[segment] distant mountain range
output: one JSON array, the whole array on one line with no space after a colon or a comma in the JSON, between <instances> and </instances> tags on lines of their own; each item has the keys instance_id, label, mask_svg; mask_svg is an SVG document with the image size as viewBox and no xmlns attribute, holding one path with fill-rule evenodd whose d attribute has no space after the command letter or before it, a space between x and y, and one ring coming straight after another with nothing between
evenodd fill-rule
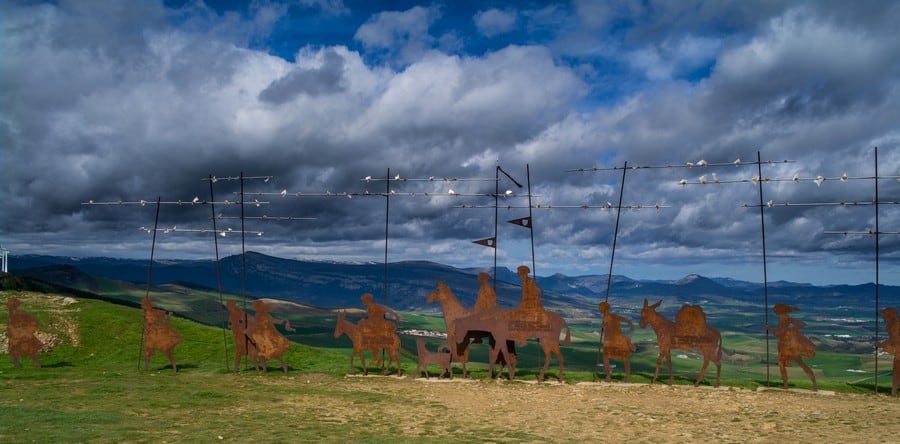
<instances>
[{"instance_id":1,"label":"distant mountain range","mask_svg":"<svg viewBox=\"0 0 900 444\"><path fill-rule=\"evenodd\" d=\"M346 263L299 261L248 252L243 260L240 254L220 259L221 284L224 291L241 295L243 286L249 296L284 299L321 307L361 307L360 295L372 292L380 302L384 296L385 266L379 263ZM638 308L644 299L665 300L667 308L674 309L684 303L713 303L717 305L763 305L763 284L724 278L709 278L697 275L689 275L674 281L636 280L613 274L609 300L614 306ZM426 261L388 263L387 271L387 304L396 309L408 311L439 311L438 305L426 303L427 296L441 280L450 287L463 304L472 306L478 290L477 273L488 269L462 269ZM9 270L16 275L32 277L58 285L69 286L86 275L147 285L148 262L144 260L23 255L11 257ZM778 281L768 285L768 303L783 302L802 307L831 308L871 317L875 291L874 284L820 286ZM542 299L547 307L568 316L597 312L597 303L606 295L607 275L570 276L555 274L536 278L544 292ZM205 260L160 260L153 263L152 284L157 285L172 283L218 289L215 261ZM497 285L498 303L502 306L516 307L520 299L519 279L513 270L498 268ZM881 285L879 292L883 307L900 303L900 287ZM242 260L246 261L246 282L242 285Z\"/></svg>"}]
</instances>

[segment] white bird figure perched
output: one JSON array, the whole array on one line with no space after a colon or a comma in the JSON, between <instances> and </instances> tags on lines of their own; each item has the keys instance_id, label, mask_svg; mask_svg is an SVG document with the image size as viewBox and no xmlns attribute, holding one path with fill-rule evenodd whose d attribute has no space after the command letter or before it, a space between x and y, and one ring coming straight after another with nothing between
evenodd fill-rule
<instances>
[{"instance_id":1,"label":"white bird figure perched","mask_svg":"<svg viewBox=\"0 0 900 444\"><path fill-rule=\"evenodd\" d=\"M774 207L774 202L773 200L769 200L767 203L767 206L770 208Z\"/></svg>"},{"instance_id":2,"label":"white bird figure perched","mask_svg":"<svg viewBox=\"0 0 900 444\"><path fill-rule=\"evenodd\" d=\"M608 201L606 204L607 209L608 208L612 208L612 206L613 206L611 202Z\"/></svg>"},{"instance_id":3,"label":"white bird figure perched","mask_svg":"<svg viewBox=\"0 0 900 444\"><path fill-rule=\"evenodd\" d=\"M707 176L705 175L699 177L699 183L702 184L706 184L707 182Z\"/></svg>"},{"instance_id":4,"label":"white bird figure perched","mask_svg":"<svg viewBox=\"0 0 900 444\"><path fill-rule=\"evenodd\" d=\"M792 181L797 182L799 181L799 175L795 173L792 178Z\"/></svg>"},{"instance_id":5,"label":"white bird figure perched","mask_svg":"<svg viewBox=\"0 0 900 444\"><path fill-rule=\"evenodd\" d=\"M708 162L702 159L701 160L697 162L697 165L702 167L706 167L708 166Z\"/></svg>"},{"instance_id":6,"label":"white bird figure perched","mask_svg":"<svg viewBox=\"0 0 900 444\"><path fill-rule=\"evenodd\" d=\"M511 190L506 190L504 194L505 197L507 197L513 194L513 191Z\"/></svg>"},{"instance_id":7,"label":"white bird figure perched","mask_svg":"<svg viewBox=\"0 0 900 444\"><path fill-rule=\"evenodd\" d=\"M448 194L450 195L454 195L458 194L452 189L449 189Z\"/></svg>"},{"instance_id":8,"label":"white bird figure perched","mask_svg":"<svg viewBox=\"0 0 900 444\"><path fill-rule=\"evenodd\" d=\"M199 197L195 196L191 202L195 204L199 202Z\"/></svg>"},{"instance_id":9,"label":"white bird figure perched","mask_svg":"<svg viewBox=\"0 0 900 444\"><path fill-rule=\"evenodd\" d=\"M816 182L817 186L820 186L823 181L825 180L823 176L819 175L817 175L814 181Z\"/></svg>"},{"instance_id":10,"label":"white bird figure perched","mask_svg":"<svg viewBox=\"0 0 900 444\"><path fill-rule=\"evenodd\" d=\"M285 189L283 189L280 194L282 196L280 197L285 197L287 194L287 190Z\"/></svg>"},{"instance_id":11,"label":"white bird figure perched","mask_svg":"<svg viewBox=\"0 0 900 444\"><path fill-rule=\"evenodd\" d=\"M371 182L372 178L372 176L367 176L363 179L367 182Z\"/></svg>"},{"instance_id":12,"label":"white bird figure perched","mask_svg":"<svg viewBox=\"0 0 900 444\"><path fill-rule=\"evenodd\" d=\"M264 180L264 183L268 183L271 177L272 176L266 176Z\"/></svg>"},{"instance_id":13,"label":"white bird figure perched","mask_svg":"<svg viewBox=\"0 0 900 444\"><path fill-rule=\"evenodd\" d=\"M754 176L751 178L751 182L755 184L758 183L759 180L759 176Z\"/></svg>"},{"instance_id":14,"label":"white bird figure perched","mask_svg":"<svg viewBox=\"0 0 900 444\"><path fill-rule=\"evenodd\" d=\"M848 180L848 176L847 173L843 173L842 177L841 175L841 180L842 182L846 182Z\"/></svg>"},{"instance_id":15,"label":"white bird figure perched","mask_svg":"<svg viewBox=\"0 0 900 444\"><path fill-rule=\"evenodd\" d=\"M400 180L400 177L401 179L399 172L394 178L394 180Z\"/></svg>"},{"instance_id":16,"label":"white bird figure perched","mask_svg":"<svg viewBox=\"0 0 900 444\"><path fill-rule=\"evenodd\" d=\"M141 201L140 199L140 205L144 206L146 205L146 201L142 199ZM93 203L93 201L90 202Z\"/></svg>"},{"instance_id":17,"label":"white bird figure perched","mask_svg":"<svg viewBox=\"0 0 900 444\"><path fill-rule=\"evenodd\" d=\"M396 191L392 189L391 191L390 189L390 194L395 195L396 193Z\"/></svg>"},{"instance_id":18,"label":"white bird figure perched","mask_svg":"<svg viewBox=\"0 0 900 444\"><path fill-rule=\"evenodd\" d=\"M691 162L687 162L686 165L689 168L691 168L695 165Z\"/></svg>"},{"instance_id":19,"label":"white bird figure perched","mask_svg":"<svg viewBox=\"0 0 900 444\"><path fill-rule=\"evenodd\" d=\"M714 182L718 184L720 182L718 178L716 173L712 173L712 177Z\"/></svg>"},{"instance_id":20,"label":"white bird figure perched","mask_svg":"<svg viewBox=\"0 0 900 444\"><path fill-rule=\"evenodd\" d=\"M679 185L684 186L689 183L688 182L686 179L682 179L679 181Z\"/></svg>"},{"instance_id":21,"label":"white bird figure perched","mask_svg":"<svg viewBox=\"0 0 900 444\"><path fill-rule=\"evenodd\" d=\"M741 161L740 158L738 158L733 162L735 166L739 166L741 165Z\"/></svg>"}]
</instances>

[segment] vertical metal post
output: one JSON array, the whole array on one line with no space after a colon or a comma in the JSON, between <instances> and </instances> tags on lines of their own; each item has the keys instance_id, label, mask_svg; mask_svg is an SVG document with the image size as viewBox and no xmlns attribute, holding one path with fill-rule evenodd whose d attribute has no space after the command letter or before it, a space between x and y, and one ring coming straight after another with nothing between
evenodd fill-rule
<instances>
[{"instance_id":1,"label":"vertical metal post","mask_svg":"<svg viewBox=\"0 0 900 444\"><path fill-rule=\"evenodd\" d=\"M617 237L623 200L623 196L627 169L627 160L623 166L622 177L618 202L616 220L614 230L614 235L611 254L605 297L605 301L608 302L609 295L611 287L611 283L615 253L617 242ZM599 373L598 368L600 364L600 356L602 351L604 334L604 329L601 323L600 334L600 339L597 352L596 363L594 370L594 379L595 381L599 379ZM609 373L610 369L604 369Z\"/></svg>"},{"instance_id":2,"label":"vertical metal post","mask_svg":"<svg viewBox=\"0 0 900 444\"><path fill-rule=\"evenodd\" d=\"M499 204L499 174L501 169L498 163L495 170L495 192L494 196L495 200L494 210L495 208L494 221L494 258L492 282L494 291L496 294L497 276L497 257L498 221L499 214L498 212Z\"/></svg>"},{"instance_id":3,"label":"vertical metal post","mask_svg":"<svg viewBox=\"0 0 900 444\"><path fill-rule=\"evenodd\" d=\"M213 232L212 234L214 242L215 254L215 264L217 287L219 295L219 301L222 306L222 311L223 339L226 369L230 371L230 362L228 357L227 338L227 319L225 315L225 310L224 306L222 282L218 244L217 220L215 210L215 201L213 189L213 176L209 174L210 201L212 218ZM236 367L235 371L239 370Z\"/></svg>"},{"instance_id":4,"label":"vertical metal post","mask_svg":"<svg viewBox=\"0 0 900 444\"><path fill-rule=\"evenodd\" d=\"M149 294L151 287L152 270L155 251L155 245L161 201L161 197L158 197L156 209L156 213L153 232L152 234L151 253L148 268L147 279L147 283L145 297L149 299ZM141 365L141 361L143 357L143 348L145 337L146 323L146 317L142 321L142 325L138 364L138 370L140 370Z\"/></svg>"},{"instance_id":5,"label":"vertical metal post","mask_svg":"<svg viewBox=\"0 0 900 444\"><path fill-rule=\"evenodd\" d=\"M388 252L389 230L389 221L390 183L391 179L390 174L390 168L387 169L386 191L385 195L386 199L385 222L385 234L384 257L383 284L383 303L387 306L388 282Z\"/></svg>"},{"instance_id":6,"label":"vertical metal post","mask_svg":"<svg viewBox=\"0 0 900 444\"><path fill-rule=\"evenodd\" d=\"M532 273L536 282L537 275L536 270L536 266L534 244L534 221L532 213L532 196L530 176L530 168L528 164L526 164L526 168L528 195L529 223L529 227L531 235L531 247L532 269Z\"/></svg>"},{"instance_id":7,"label":"vertical metal post","mask_svg":"<svg viewBox=\"0 0 900 444\"><path fill-rule=\"evenodd\" d=\"M757 153L758 181L760 216L762 240L762 248L764 288L764 301L765 315L766 337L766 381L767 387L770 383L770 370L769 331L768 296L767 273L766 239L765 230L763 192L762 188L763 178L761 172L761 155L759 151Z\"/></svg>"},{"instance_id":8,"label":"vertical metal post","mask_svg":"<svg viewBox=\"0 0 900 444\"><path fill-rule=\"evenodd\" d=\"M247 300L246 287L246 260L245 237L245 206L244 183L244 178L243 171L241 171L240 175L241 229L241 286L242 304L244 315L244 327L248 326ZM244 337L245 345L245 349L249 350L249 338L245 333Z\"/></svg>"},{"instance_id":9,"label":"vertical metal post","mask_svg":"<svg viewBox=\"0 0 900 444\"><path fill-rule=\"evenodd\" d=\"M875 177L874 181L875 197L874 201L875 213L875 309L875 343L878 344L879 340L879 311L880 307L879 300L879 288L880 284L879 277L879 273L880 269L879 264L879 204L878 149L876 145L874 152ZM875 363L874 368L875 375L874 382L874 393L878 394L878 348L876 344L874 352Z\"/></svg>"}]
</instances>

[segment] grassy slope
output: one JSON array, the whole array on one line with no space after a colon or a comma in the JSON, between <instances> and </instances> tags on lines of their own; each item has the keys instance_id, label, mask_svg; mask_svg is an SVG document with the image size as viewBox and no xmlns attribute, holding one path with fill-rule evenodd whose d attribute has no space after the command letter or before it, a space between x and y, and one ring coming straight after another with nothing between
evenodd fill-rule
<instances>
[{"instance_id":1,"label":"grassy slope","mask_svg":"<svg viewBox=\"0 0 900 444\"><path fill-rule=\"evenodd\" d=\"M176 317L171 323L186 340L175 349L180 371L175 375L164 356L154 356L148 372L138 368L141 314L137 309L86 298L69 305L61 305L62 298L34 293L0 292L0 303L11 297L20 297L23 308L41 321L41 329L67 338L41 357L45 368L36 369L28 359L17 370L6 357L0 360L0 410L4 411L0 427L0 442L98 441L103 442L207 440L239 436L240 440L317 439L335 433L319 420L311 427L296 426L316 413L266 409L267 404L286 395L344 397L352 404L371 402L366 393L346 393L323 384L305 385L304 381L338 380L347 371L349 341L344 337L336 341L331 333L334 318L326 313L315 313L307 318L307 331L293 336L306 344L319 341L323 347L294 344L284 357L291 371L285 375L272 362L266 375L248 371L235 375L227 371L223 330ZM573 346L565 348L567 382L591 380L597 345L588 326L575 326ZM655 362L655 349L647 344L653 339L647 330L636 330L632 337L642 347L633 358L634 382L646 382ZM765 380L764 367L726 364L723 376L725 385L754 386ZM520 350L520 378L535 379L538 351L534 343ZM841 391L871 391L871 386L848 384L825 371L819 387ZM676 359L677 383L686 384L697 374L698 360ZM433 317L407 315L404 328L433 327L443 324ZM405 374L414 371L414 337L403 336ZM77 347L65 332L65 318L75 319L78 326ZM813 362L860 359L822 353ZM484 360L486 346L475 347L472 359ZM796 386L809 387L803 375L791 373ZM748 341L747 347L754 345L746 336L737 335L728 342ZM485 378L483 366L475 366L474 378ZM5 325L7 313L0 309L0 323ZM556 377L554 361L549 377ZM620 363L615 376L622 377ZM839 362L840 367L854 362ZM772 376L777 381L777 368Z\"/></svg>"}]
</instances>

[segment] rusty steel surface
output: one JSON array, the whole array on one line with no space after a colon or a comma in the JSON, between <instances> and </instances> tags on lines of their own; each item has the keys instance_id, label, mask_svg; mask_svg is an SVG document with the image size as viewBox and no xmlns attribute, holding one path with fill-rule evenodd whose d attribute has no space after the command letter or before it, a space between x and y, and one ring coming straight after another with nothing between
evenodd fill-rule
<instances>
[{"instance_id":1,"label":"rusty steel surface","mask_svg":"<svg viewBox=\"0 0 900 444\"><path fill-rule=\"evenodd\" d=\"M684 304L677 314L674 322L657 313L655 309L661 305L661 300L652 305L644 298L639 327L644 328L649 324L653 329L657 337L659 354L653 379L654 384L658 378L662 360L666 361L670 376L669 385L673 384L674 380L672 369L671 350L699 351L703 358L703 363L698 377L693 385L698 386L704 378L709 362L713 362L717 368L716 387L720 385L722 349L721 333L707 323L705 314L699 305Z\"/></svg>"},{"instance_id":2,"label":"rusty steel surface","mask_svg":"<svg viewBox=\"0 0 900 444\"><path fill-rule=\"evenodd\" d=\"M163 352L171 363L173 370L177 372L177 367L173 352L175 347L184 340L181 336L169 323L173 313L157 309L153 305L149 297L145 296L141 302L141 306L144 312L143 323L143 350L145 369L149 368L149 362L152 356L158 351Z\"/></svg>"},{"instance_id":3,"label":"rusty steel surface","mask_svg":"<svg viewBox=\"0 0 900 444\"><path fill-rule=\"evenodd\" d=\"M426 378L430 377L428 370L428 365L437 365L441 367L442 371L439 377L446 375L452 379L451 360L452 356L446 343L441 345L438 350L434 352L427 350L424 337L416 339L417 351L417 361L416 376L420 376L420 372L424 372ZM446 347L446 351L440 351Z\"/></svg>"},{"instance_id":4,"label":"rusty steel surface","mask_svg":"<svg viewBox=\"0 0 900 444\"><path fill-rule=\"evenodd\" d=\"M36 367L42 367L41 363L39 359L38 354L44 345L36 335L39 324L38 320L25 311L20 309L21 301L16 298L11 298L7 300L7 305L9 313L7 328L8 338L9 342L8 347L12 361L15 367L20 367L20 357L30 357Z\"/></svg>"},{"instance_id":5,"label":"rusty steel surface","mask_svg":"<svg viewBox=\"0 0 900 444\"><path fill-rule=\"evenodd\" d=\"M474 307L468 308L464 307L449 287L442 282L438 282L436 287L427 298L428 303L440 302L442 310L448 339L456 337L455 320L477 313L489 311L497 308L496 295L491 284L489 273L481 272L478 276L480 286ZM489 338L489 333L473 331L469 333L462 346L451 341L447 342L454 361L460 362L463 373L463 377L467 377L468 347L470 339L475 341L471 343L481 343L484 338ZM506 358L501 355L502 366L506 366ZM512 346L511 355L516 351Z\"/></svg>"},{"instance_id":6,"label":"rusty steel surface","mask_svg":"<svg viewBox=\"0 0 900 444\"><path fill-rule=\"evenodd\" d=\"M283 359L284 354L290 346L290 341L276 329L275 325L284 325L286 331L295 331L288 321L278 320L270 315L271 308L261 300L254 300L252 304L256 313L255 315L248 314L239 308L235 300L228 300L225 305L229 313L228 324L233 334L235 349L234 372L238 372L241 359L249 357L256 370L267 371L267 360L272 359L279 361L284 372L288 373L288 368Z\"/></svg>"},{"instance_id":7,"label":"rusty steel surface","mask_svg":"<svg viewBox=\"0 0 900 444\"><path fill-rule=\"evenodd\" d=\"M568 345L571 338L569 328L564 319L556 313L545 311L540 301L541 291L533 279L528 276L529 270L527 266L520 266L517 273L522 281L522 299L519 308L496 308L461 316L448 323L448 339L462 349L468 347L470 338L482 335L490 335L491 349L489 360L489 377L493 377L494 367L496 363L505 361L509 369L509 378L514 379L517 359L514 352L514 344L521 346L529 339L538 339L544 353L544 365L541 369L538 378L542 382L550 363L551 354L556 356L559 364L559 380L564 381L564 362L560 347L559 337L562 329L566 328L566 336L563 345Z\"/></svg>"},{"instance_id":8,"label":"rusty steel surface","mask_svg":"<svg viewBox=\"0 0 900 444\"><path fill-rule=\"evenodd\" d=\"M893 363L892 396L897 396L898 392L898 386L900 386L900 316L898 316L898 309L894 307L888 307L881 310L882 316L886 324L885 328L888 338L879 344L885 351L894 355Z\"/></svg>"},{"instance_id":9,"label":"rusty steel surface","mask_svg":"<svg viewBox=\"0 0 900 444\"><path fill-rule=\"evenodd\" d=\"M360 320L358 325L348 321L343 310L339 311L334 334L335 339L345 334L349 337L353 345L350 361L351 372L355 373L354 360L356 356L360 358L364 375L367 375L367 367L365 361L364 351L370 351L373 361L384 367L383 373L387 374L392 364L396 365L398 375L402 374L402 367L400 361L400 341L396 331L396 324L385 317L389 314L399 320L403 320L395 311L384 305L375 303L371 294L367 293L360 298L367 309L368 317ZM385 367L381 360L382 351L388 355L388 362Z\"/></svg>"},{"instance_id":10,"label":"rusty steel surface","mask_svg":"<svg viewBox=\"0 0 900 444\"><path fill-rule=\"evenodd\" d=\"M816 355L816 347L800 330L807 325L798 319L791 317L789 314L798 308L777 302L772 308L778 319L778 323L775 328L766 328L777 338L778 356L778 363L784 388L788 388L787 367L791 366L792 361L797 362L812 382L812 389L817 391L816 377L810 367L803 361L803 357L811 359Z\"/></svg>"},{"instance_id":11,"label":"rusty steel surface","mask_svg":"<svg viewBox=\"0 0 900 444\"><path fill-rule=\"evenodd\" d=\"M603 316L602 325L602 329L604 333L603 342L603 363L606 374L605 380L610 383L612 370L609 362L611 358L621 359L625 368L625 382L631 382L630 376L631 372L629 358L636 349L630 338L623 333L621 327L621 323L628 323L630 331L634 331L634 327L631 320L623 316L610 312L610 304L604 301L599 304L598 308Z\"/></svg>"}]
</instances>

